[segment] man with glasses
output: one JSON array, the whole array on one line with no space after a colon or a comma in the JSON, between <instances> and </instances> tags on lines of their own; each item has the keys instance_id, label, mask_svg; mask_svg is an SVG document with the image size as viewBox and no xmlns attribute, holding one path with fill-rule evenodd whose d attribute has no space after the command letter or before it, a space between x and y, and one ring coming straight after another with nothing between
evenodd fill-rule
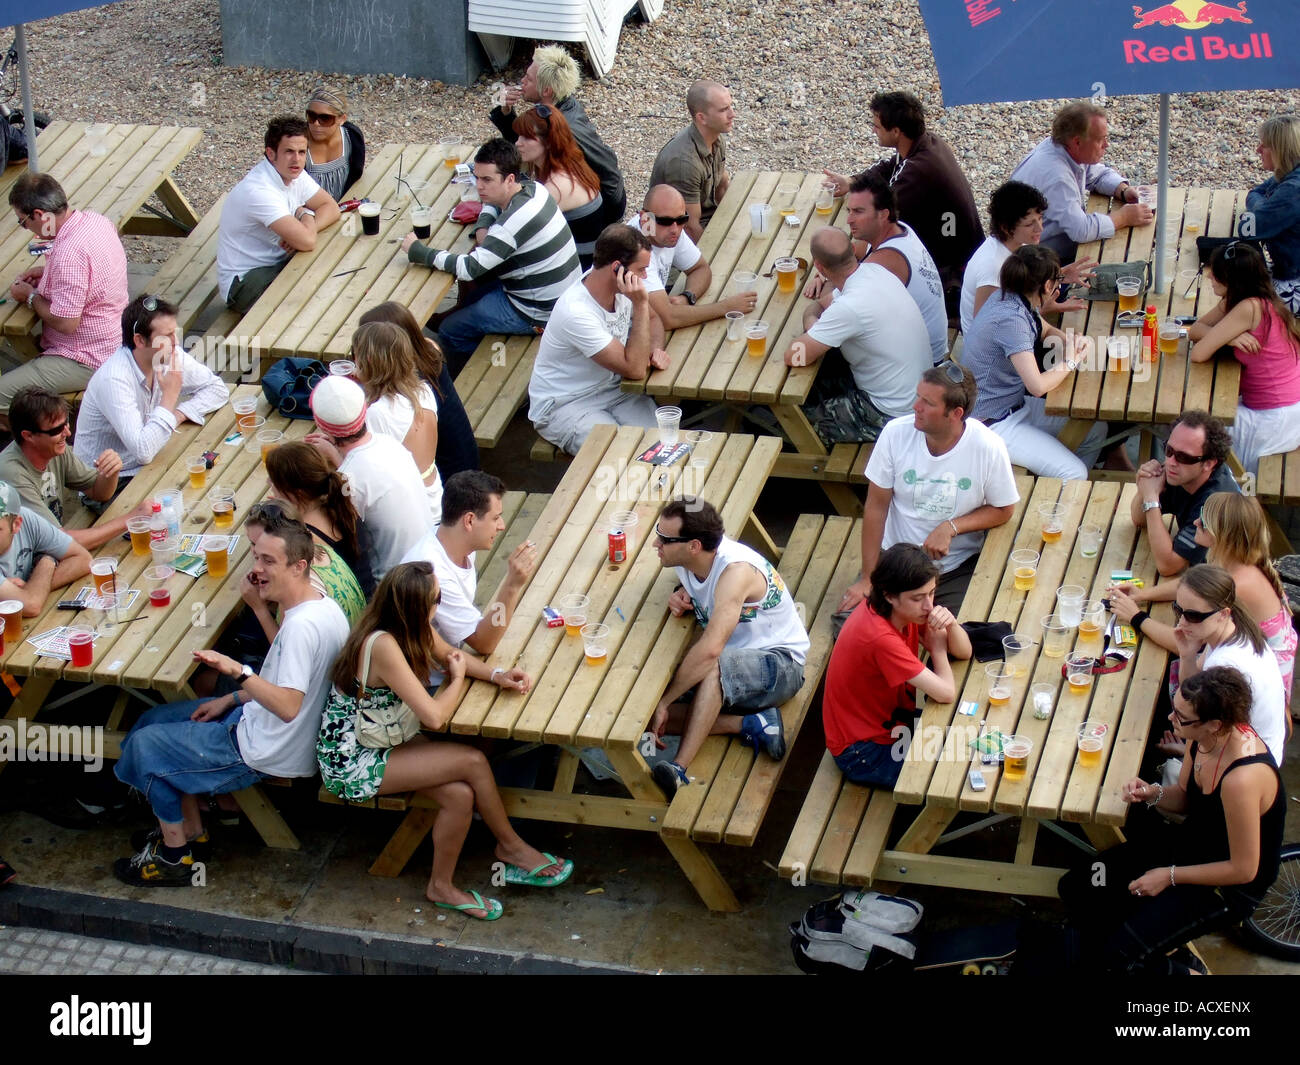
<instances>
[{"instance_id":1,"label":"man with glasses","mask_svg":"<svg viewBox=\"0 0 1300 1065\"><path fill-rule=\"evenodd\" d=\"M657 741L666 733L683 737L674 759L655 763L652 776L670 802L680 786L689 782L687 769L710 734L740 735L743 741L779 761L787 751L779 707L797 694L803 684L809 637L787 586L773 566L753 549L727 537L721 516L711 503L691 497L671 501L661 512L653 540L661 567L675 569L680 583L669 599L668 608L675 618L692 611L703 632L685 655L657 706L649 726Z\"/></svg>"},{"instance_id":2,"label":"man with glasses","mask_svg":"<svg viewBox=\"0 0 1300 1065\"><path fill-rule=\"evenodd\" d=\"M1184 411L1174 424L1164 449L1166 458L1163 463L1155 459L1143 463L1136 473L1137 492L1131 504L1131 516L1135 525L1146 530L1159 573L1166 578L1205 561L1208 549L1195 542L1195 523L1206 500L1215 492L1239 490L1226 461L1231 445L1231 437L1221 421L1202 410ZM1176 519L1177 533L1171 537L1164 519L1171 515Z\"/></svg>"},{"instance_id":3,"label":"man with glasses","mask_svg":"<svg viewBox=\"0 0 1300 1065\"><path fill-rule=\"evenodd\" d=\"M154 459L180 423L189 421L202 426L206 414L220 409L229 399L229 389L222 379L185 351L179 342L176 306L144 293L129 304L120 318L121 348L90 378L79 410L74 453L89 466L108 448L120 455L122 480L127 481Z\"/></svg>"},{"instance_id":4,"label":"man with glasses","mask_svg":"<svg viewBox=\"0 0 1300 1065\"><path fill-rule=\"evenodd\" d=\"M712 281L711 267L685 229L690 219L682 194L670 184L652 186L646 195L642 211L627 224L648 236L651 243L651 262L647 272L645 288L649 296L650 306L666 332L724 317L730 311L751 312L756 306L757 292L739 293L719 302L701 304L699 300L708 290ZM667 289L673 269L685 273L686 279L683 292L669 297Z\"/></svg>"},{"instance_id":5,"label":"man with glasses","mask_svg":"<svg viewBox=\"0 0 1300 1065\"><path fill-rule=\"evenodd\" d=\"M731 132L734 123L735 111L729 90L715 80L696 80L689 88L686 101L691 123L671 139L657 154L650 177L650 185L669 184L676 188L684 198L689 219L685 230L692 240L698 242L729 186L723 135Z\"/></svg>"},{"instance_id":6,"label":"man with glasses","mask_svg":"<svg viewBox=\"0 0 1300 1065\"><path fill-rule=\"evenodd\" d=\"M51 591L71 584L89 573L91 561L88 551L55 525L22 506L17 490L6 482L0 481L0 599L15 600L23 603L23 617L36 617L44 610Z\"/></svg>"},{"instance_id":7,"label":"man with glasses","mask_svg":"<svg viewBox=\"0 0 1300 1065\"><path fill-rule=\"evenodd\" d=\"M14 395L21 387L38 386L60 395L84 390L91 375L116 349L120 315L128 300L127 266L123 247L112 221L96 213L72 208L61 185L50 175L27 173L18 179L8 194L19 224L47 248L44 265L35 265L12 282L9 288L9 299L26 305L42 324L41 342L43 355L0 377L0 429L9 427L5 416Z\"/></svg>"},{"instance_id":8,"label":"man with glasses","mask_svg":"<svg viewBox=\"0 0 1300 1065\"><path fill-rule=\"evenodd\" d=\"M308 124L301 118L287 114L269 122L264 140L264 158L252 168L228 195L220 217L217 251L219 293L230 309L245 314L275 279L294 251L314 251L318 234L340 218L337 202L306 172L308 157Z\"/></svg>"}]
</instances>

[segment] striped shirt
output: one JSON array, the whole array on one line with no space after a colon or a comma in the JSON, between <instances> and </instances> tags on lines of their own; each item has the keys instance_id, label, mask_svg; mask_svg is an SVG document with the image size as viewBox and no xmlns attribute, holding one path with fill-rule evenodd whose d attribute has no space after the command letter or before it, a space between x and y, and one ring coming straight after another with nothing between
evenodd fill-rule
<instances>
[{"instance_id":1,"label":"striped shirt","mask_svg":"<svg viewBox=\"0 0 1300 1065\"><path fill-rule=\"evenodd\" d=\"M37 291L49 301L51 314L64 318L80 318L77 330L67 335L47 326L41 335L44 354L62 356L96 370L121 344L121 315L128 302L127 267L123 245L111 220L91 211L71 210L55 235Z\"/></svg>"},{"instance_id":2,"label":"striped shirt","mask_svg":"<svg viewBox=\"0 0 1300 1065\"><path fill-rule=\"evenodd\" d=\"M483 243L467 254L432 249L416 241L408 252L409 261L451 273L460 281L478 281L490 275L499 279L510 302L521 315L538 324L545 324L556 300L582 273L571 231L562 213L542 185L526 177L520 181L520 189L488 230Z\"/></svg>"}]
</instances>

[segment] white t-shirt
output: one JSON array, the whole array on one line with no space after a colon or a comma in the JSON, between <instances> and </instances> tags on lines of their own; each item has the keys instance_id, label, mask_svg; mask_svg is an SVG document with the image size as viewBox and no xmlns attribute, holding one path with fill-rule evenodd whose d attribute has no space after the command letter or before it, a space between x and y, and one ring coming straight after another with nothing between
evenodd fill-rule
<instances>
[{"instance_id":1,"label":"white t-shirt","mask_svg":"<svg viewBox=\"0 0 1300 1065\"><path fill-rule=\"evenodd\" d=\"M967 419L962 435L950 452L937 456L930 454L925 435L915 428L913 415L891 420L881 432L866 466L868 480L894 492L887 512L881 546L883 550L903 541L920 545L939 524L987 505L999 507L1017 503L1019 497L1005 443L990 429L974 419ZM979 551L984 540L984 531L963 533L953 538L948 554L937 562L943 572L949 572Z\"/></svg>"},{"instance_id":2,"label":"white t-shirt","mask_svg":"<svg viewBox=\"0 0 1300 1065\"><path fill-rule=\"evenodd\" d=\"M433 528L402 556L401 562L426 561L432 565L439 584L441 599L434 616L434 625L441 636L453 647L459 647L476 629L483 616L475 604L477 577L474 552L469 554L467 566L463 568L452 561Z\"/></svg>"},{"instance_id":3,"label":"white t-shirt","mask_svg":"<svg viewBox=\"0 0 1300 1065\"><path fill-rule=\"evenodd\" d=\"M262 158L227 196L220 218L217 252L219 291L224 301L235 278L259 267L275 265L283 260L287 254L279 245L280 238L269 228L270 224L293 213L308 202L321 188L305 170L287 186L269 160Z\"/></svg>"},{"instance_id":4,"label":"white t-shirt","mask_svg":"<svg viewBox=\"0 0 1300 1065\"><path fill-rule=\"evenodd\" d=\"M1248 642L1243 640L1218 646L1207 651L1202 661L1202 669L1218 666L1233 667L1242 673L1251 685L1253 696L1249 722L1266 746L1278 767L1282 764L1286 740L1286 715L1288 711L1280 670L1273 650L1267 646L1262 654L1257 654Z\"/></svg>"},{"instance_id":5,"label":"white t-shirt","mask_svg":"<svg viewBox=\"0 0 1300 1065\"><path fill-rule=\"evenodd\" d=\"M402 395L383 396L368 406L367 413L367 426L372 433L380 433L402 442L410 431L414 420L414 414L410 402ZM436 464L431 467L435 478L424 486L428 497L431 515L435 525L441 521L441 505L443 493L443 485ZM438 409L435 393L427 383L421 383L419 397L421 408L437 417ZM425 471L421 471L422 480Z\"/></svg>"},{"instance_id":6,"label":"white t-shirt","mask_svg":"<svg viewBox=\"0 0 1300 1065\"><path fill-rule=\"evenodd\" d=\"M963 335L969 334L975 315L975 300L978 289L982 287L1000 287L1000 273L1003 263L1012 254L997 236L989 235L968 261L963 277L960 299L960 320Z\"/></svg>"},{"instance_id":7,"label":"white t-shirt","mask_svg":"<svg viewBox=\"0 0 1300 1065\"><path fill-rule=\"evenodd\" d=\"M370 535L370 557L372 573L377 583L433 525L424 485L409 450L391 437L383 434L372 434L369 441L353 449L344 457L339 469L349 483L349 495Z\"/></svg>"},{"instance_id":8,"label":"white t-shirt","mask_svg":"<svg viewBox=\"0 0 1300 1065\"><path fill-rule=\"evenodd\" d=\"M945 306L943 286L938 269L930 253L916 233L906 223L897 222L903 233L880 243L879 249L891 249L902 255L907 261L911 273L905 289L917 305L925 322L930 343L933 364L937 365L946 359L948 348L947 332L948 318Z\"/></svg>"},{"instance_id":9,"label":"white t-shirt","mask_svg":"<svg viewBox=\"0 0 1300 1065\"><path fill-rule=\"evenodd\" d=\"M580 399L592 400L592 406L600 406L600 397L619 398L621 376L599 365L592 358L616 339L625 344L630 330L633 308L630 299L620 293L615 295L615 309L611 312L604 309L591 295L584 283L578 282L569 287L556 302L540 342L529 387L530 403L529 418L536 421L543 416L543 406L548 400L558 406Z\"/></svg>"},{"instance_id":10,"label":"white t-shirt","mask_svg":"<svg viewBox=\"0 0 1300 1065\"><path fill-rule=\"evenodd\" d=\"M882 413L899 417L911 409L922 373L933 365L931 342L922 313L899 279L879 264L867 263L859 265L807 333L814 341L840 349L850 367L856 385Z\"/></svg>"},{"instance_id":11,"label":"white t-shirt","mask_svg":"<svg viewBox=\"0 0 1300 1065\"><path fill-rule=\"evenodd\" d=\"M237 739L242 760L253 769L270 776L301 777L313 775L317 768L315 746L325 700L330 688L329 672L349 633L348 621L337 603L328 597L305 601L286 611L258 676L272 684L304 693L299 713L290 721L284 721L253 699L245 703L237 729Z\"/></svg>"},{"instance_id":12,"label":"white t-shirt","mask_svg":"<svg viewBox=\"0 0 1300 1065\"><path fill-rule=\"evenodd\" d=\"M682 228L677 244L672 247L651 246L651 262L647 272L645 287L648 292L665 290L673 267L684 272L694 268L701 258L701 252L686 232ZM630 227L641 232L639 212L627 222Z\"/></svg>"}]
</instances>

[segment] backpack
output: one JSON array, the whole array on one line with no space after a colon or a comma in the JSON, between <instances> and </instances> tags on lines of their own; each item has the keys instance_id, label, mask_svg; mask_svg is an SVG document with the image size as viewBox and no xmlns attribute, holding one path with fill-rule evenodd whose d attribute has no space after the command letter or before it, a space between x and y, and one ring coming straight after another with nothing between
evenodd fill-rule
<instances>
[{"instance_id":1,"label":"backpack","mask_svg":"<svg viewBox=\"0 0 1300 1065\"><path fill-rule=\"evenodd\" d=\"M309 402L310 394L318 382L328 376L329 370L320 360L287 356L277 361L269 367L263 377L262 383L264 394L271 405L277 412L289 418L309 420L313 418Z\"/></svg>"},{"instance_id":2,"label":"backpack","mask_svg":"<svg viewBox=\"0 0 1300 1065\"><path fill-rule=\"evenodd\" d=\"M922 905L904 898L865 891L851 891L813 905L800 920L789 926L796 965L805 972L823 974L851 972L875 972L885 968L908 970L916 955L917 942L910 934L916 927L923 913Z\"/></svg>"}]
</instances>

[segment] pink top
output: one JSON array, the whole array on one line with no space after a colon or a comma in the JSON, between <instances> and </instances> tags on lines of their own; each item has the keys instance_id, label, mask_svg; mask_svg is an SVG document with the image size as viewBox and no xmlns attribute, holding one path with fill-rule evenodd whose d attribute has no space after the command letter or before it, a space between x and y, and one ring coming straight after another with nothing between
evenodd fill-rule
<instances>
[{"instance_id":1,"label":"pink top","mask_svg":"<svg viewBox=\"0 0 1300 1065\"><path fill-rule=\"evenodd\" d=\"M1289 704L1292 688L1294 664L1298 639L1291 615L1284 605L1276 615L1259 625L1268 644L1273 650L1282 674L1284 692Z\"/></svg>"},{"instance_id":2,"label":"pink top","mask_svg":"<svg viewBox=\"0 0 1300 1065\"><path fill-rule=\"evenodd\" d=\"M58 230L47 257L47 265L37 286L38 291L49 300L52 314L65 318L80 318L80 324L73 334L64 334L46 326L42 333L43 354L62 356L97 370L122 344L121 315L128 302L126 257L117 230L109 219L94 212L73 210Z\"/></svg>"},{"instance_id":3,"label":"pink top","mask_svg":"<svg viewBox=\"0 0 1300 1065\"><path fill-rule=\"evenodd\" d=\"M1233 347L1233 354L1243 366L1240 383L1240 397L1243 405L1254 410L1267 410L1290 406L1300 402L1300 344L1286 330L1272 305L1260 300L1262 315L1260 323L1251 333L1260 343L1260 351L1251 355Z\"/></svg>"}]
</instances>

